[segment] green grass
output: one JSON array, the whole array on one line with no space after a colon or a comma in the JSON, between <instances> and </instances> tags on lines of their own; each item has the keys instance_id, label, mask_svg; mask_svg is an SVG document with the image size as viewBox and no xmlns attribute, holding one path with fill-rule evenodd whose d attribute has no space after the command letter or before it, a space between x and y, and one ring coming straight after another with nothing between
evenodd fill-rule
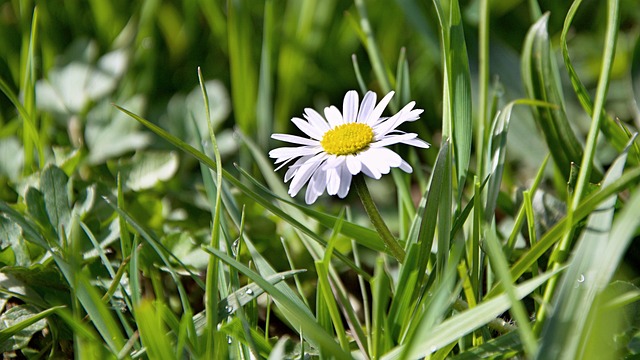
<instances>
[{"instance_id":1,"label":"green grass","mask_svg":"<svg viewBox=\"0 0 640 360\"><path fill-rule=\"evenodd\" d=\"M640 148L636 135L640 122L640 13L634 1L559 2L513 1L324 1L93 1L72 3L13 1L0 4L0 221L0 350L9 356L33 358L214 359L238 358L437 359L503 358L604 359L634 358L640 355L640 292L637 269L640 232ZM282 171L276 172L267 152L282 145L270 139L271 132L297 133L290 121L308 107L319 110L331 104L338 106L349 89L396 94L385 117L412 101L425 110L420 120L402 126L433 144L429 150L398 146L395 150L415 169L355 183L345 200L324 195L312 206L288 195Z\"/></svg>"}]
</instances>

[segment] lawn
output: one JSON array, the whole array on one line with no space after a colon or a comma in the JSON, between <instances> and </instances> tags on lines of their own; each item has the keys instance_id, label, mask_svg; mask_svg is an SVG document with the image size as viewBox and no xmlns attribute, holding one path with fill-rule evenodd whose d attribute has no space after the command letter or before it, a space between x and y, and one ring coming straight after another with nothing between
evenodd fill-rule
<instances>
[{"instance_id":1,"label":"lawn","mask_svg":"<svg viewBox=\"0 0 640 360\"><path fill-rule=\"evenodd\" d=\"M640 140L640 7L635 0L580 1L336 0L50 1L0 1L0 351L5 359L478 359L640 359Z\"/></svg>"}]
</instances>

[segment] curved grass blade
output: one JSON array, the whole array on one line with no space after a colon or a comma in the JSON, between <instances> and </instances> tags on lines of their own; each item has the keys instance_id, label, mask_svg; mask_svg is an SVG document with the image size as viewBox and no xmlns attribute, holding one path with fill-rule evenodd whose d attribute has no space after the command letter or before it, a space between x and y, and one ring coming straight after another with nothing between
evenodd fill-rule
<instances>
[{"instance_id":1,"label":"curved grass blade","mask_svg":"<svg viewBox=\"0 0 640 360\"><path fill-rule=\"evenodd\" d=\"M558 106L554 108L532 109L535 121L542 132L556 165L567 181L568 181L572 162L579 163L584 151L569 123L565 110L565 102L560 86L560 81L557 66L552 54L547 25L550 14L545 14L530 29L525 40L521 63L523 80L527 93L530 98L553 104ZM591 178L592 182L597 182L601 177L600 173L594 171Z\"/></svg>"},{"instance_id":2,"label":"curved grass blade","mask_svg":"<svg viewBox=\"0 0 640 360\"><path fill-rule=\"evenodd\" d=\"M637 182L640 178L640 167L637 167L624 173L609 186L601 188L600 190L595 191L583 199L583 200L574 212L572 219L564 218L557 223L546 233L539 239L539 241L512 266L511 271L512 278L518 278L523 274L550 248L565 234L569 221L571 221L570 227L583 219L596 209L601 202L605 201L608 197L625 189L631 184ZM492 290L487 293L487 297L493 296L499 293L500 289L499 283L497 283Z\"/></svg>"},{"instance_id":3,"label":"curved grass blade","mask_svg":"<svg viewBox=\"0 0 640 360\"><path fill-rule=\"evenodd\" d=\"M593 112L593 103L589 93L579 77L571 62L567 41L567 36L571 27L574 17L583 0L575 0L571 6L566 16L560 39L564 64L567 70L574 91L581 105L586 112L591 115ZM602 111L600 116L603 117L600 128L607 139L618 151L622 151L625 147L629 137L625 131L609 117L605 111ZM637 164L640 160L637 148L632 148L630 151L636 155L628 158L630 164ZM635 65L632 60L632 72Z\"/></svg>"},{"instance_id":4,"label":"curved grass blade","mask_svg":"<svg viewBox=\"0 0 640 360\"><path fill-rule=\"evenodd\" d=\"M351 359L350 355L342 350L332 337L328 334L319 326L314 318L310 316L308 312L300 309L299 305L278 289L267 281L260 275L217 249L208 246L203 248L252 280L272 296L287 319L315 346L322 349L332 356L338 359Z\"/></svg>"},{"instance_id":5,"label":"curved grass blade","mask_svg":"<svg viewBox=\"0 0 640 360\"><path fill-rule=\"evenodd\" d=\"M440 348L458 340L461 337L490 322L505 311L509 309L511 303L506 294L503 294L479 304L475 307L455 315L433 327L419 339L416 345L411 352L407 354L407 358L419 358L434 352ZM549 272L522 283L515 288L517 297L521 299L529 294L559 272L560 269L555 271ZM401 358L401 354L405 351L405 346L400 345L381 358L384 360L393 360Z\"/></svg>"},{"instance_id":6,"label":"curved grass blade","mask_svg":"<svg viewBox=\"0 0 640 360\"><path fill-rule=\"evenodd\" d=\"M604 289L618 265L622 254L633 237L633 231L640 222L640 217L625 219L630 209L638 209L640 198L638 191L625 206L621 215L616 221L617 226L627 233L613 236L612 227L617 196L613 194L600 204L588 218L585 231L577 244L568 268L561 281L552 306L554 310L545 323L538 358L570 359L579 358L578 349L585 340L583 333L587 324L587 319L596 295ZM607 186L621 175L626 163L629 144L625 152L614 161L604 179L603 186Z\"/></svg>"}]
</instances>

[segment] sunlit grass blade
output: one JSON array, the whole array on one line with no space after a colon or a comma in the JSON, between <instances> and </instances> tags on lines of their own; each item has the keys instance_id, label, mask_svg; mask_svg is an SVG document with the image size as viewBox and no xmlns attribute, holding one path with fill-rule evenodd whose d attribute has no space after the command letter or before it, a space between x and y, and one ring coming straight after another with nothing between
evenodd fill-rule
<instances>
[{"instance_id":1,"label":"sunlit grass blade","mask_svg":"<svg viewBox=\"0 0 640 360\"><path fill-rule=\"evenodd\" d=\"M356 9L360 18L360 26L363 33L366 38L364 45L367 51L371 65L382 90L385 93L391 92L392 88L389 71L385 65L375 38L372 27L369 21L367 10L364 0L355 0ZM398 99L393 99L390 106L393 111L397 111L398 107Z\"/></svg>"},{"instance_id":2,"label":"sunlit grass blade","mask_svg":"<svg viewBox=\"0 0 640 360\"><path fill-rule=\"evenodd\" d=\"M409 236L408 243L418 243L420 248L418 256L419 261L417 270L418 276L417 283L421 284L426 272L430 253L431 253L436 227L436 222L432 220L437 218L441 195L443 194L444 182L446 175L451 173L451 163L447 161L450 150L449 141L445 140L441 146L432 174L431 180L428 191L426 191L417 214L413 222L412 229Z\"/></svg>"},{"instance_id":3,"label":"sunlit grass blade","mask_svg":"<svg viewBox=\"0 0 640 360\"><path fill-rule=\"evenodd\" d=\"M372 326L369 330L369 335L371 339L370 348L370 353L373 358L378 358L383 355L387 351L390 344L391 344L390 333L383 330L389 328L387 309L390 297L390 281L384 267L383 257L377 257L374 275L371 281L372 301Z\"/></svg>"},{"instance_id":4,"label":"sunlit grass blade","mask_svg":"<svg viewBox=\"0 0 640 360\"><path fill-rule=\"evenodd\" d=\"M487 188L486 203L484 211L484 220L490 222L494 216L501 184L502 184L507 148L507 139L512 112L514 105L525 105L543 107L552 107L552 105L544 102L533 100L522 99L513 101L508 104L498 113L494 122L493 122L487 146L487 152L485 162L488 173L491 174Z\"/></svg>"},{"instance_id":5,"label":"sunlit grass blade","mask_svg":"<svg viewBox=\"0 0 640 360\"><path fill-rule=\"evenodd\" d=\"M538 345L529 322L529 317L523 305L517 297L515 288L512 282L511 276L509 272L507 260L502 252L499 241L496 234L495 223L492 223L485 240L486 248L491 264L491 268L497 276L498 279L502 281L503 287L508 298L511 304L511 313L513 317L518 324L518 329L524 348L526 356L530 358L537 354Z\"/></svg>"},{"instance_id":6,"label":"sunlit grass blade","mask_svg":"<svg viewBox=\"0 0 640 360\"><path fill-rule=\"evenodd\" d=\"M575 187L572 192L568 212L568 218L571 218L580 205L582 198L585 196L589 180L595 177L600 178L593 166L600 128L603 118L601 114L603 110L609 86L611 72L615 55L615 51L618 32L619 14L619 2L615 0L607 1L607 27L602 58L602 63L599 76L593 112L591 116L591 123L579 169ZM572 245L575 228L571 227L564 235L561 241L552 254L550 262L553 267L557 267L566 260L568 252ZM543 297L543 305L539 310L537 319L539 324L543 324L547 311L546 305L555 291L558 279L551 279L546 288Z\"/></svg>"},{"instance_id":7,"label":"sunlit grass blade","mask_svg":"<svg viewBox=\"0 0 640 360\"><path fill-rule=\"evenodd\" d=\"M459 201L465 182L470 161L473 134L471 94L471 78L465 37L459 3L455 0L449 6L449 43L444 46L444 53L449 66L444 70L449 72L447 79L449 83L448 89L451 109L450 114L453 127L453 134L452 143L455 150L455 160L458 188L458 201Z\"/></svg>"},{"instance_id":8,"label":"sunlit grass blade","mask_svg":"<svg viewBox=\"0 0 640 360\"><path fill-rule=\"evenodd\" d=\"M21 321L18 323L2 329L0 331L0 343L3 343L22 330L41 320L46 318L53 314L57 313L61 309L65 308L65 306L56 306L42 311Z\"/></svg>"},{"instance_id":9,"label":"sunlit grass blade","mask_svg":"<svg viewBox=\"0 0 640 360\"><path fill-rule=\"evenodd\" d=\"M215 182L215 198L212 207L212 218L210 246L214 248L218 249L221 235L221 218L222 208L221 204L222 194L222 171L221 157L214 132L210 114L209 99L203 79L201 70L198 68L198 77L204 102L206 119L210 140L212 144L216 166L215 171L216 177ZM218 290L219 284L219 266L217 258L210 256L207 267L207 274L205 282L205 307L207 319L207 324L205 336L206 347L205 356L209 358L213 356L216 348L220 346L216 341L218 318L216 308L220 295ZM214 190L208 187L209 192ZM230 7L236 6L231 3ZM209 193L210 198L214 196Z\"/></svg>"},{"instance_id":10,"label":"sunlit grass blade","mask_svg":"<svg viewBox=\"0 0 640 360\"><path fill-rule=\"evenodd\" d=\"M568 48L567 37L575 16L583 0L575 0L572 4L566 16L560 40L564 64L567 70L574 91L580 103L587 114L591 115L593 112L593 102L588 91L580 79L571 61ZM601 122L601 129L603 134L612 145L619 151L623 150L629 138L623 129L610 118L604 110L600 116L605 117ZM630 151L636 154L628 158L629 164L637 164L639 155L634 147Z\"/></svg>"},{"instance_id":11,"label":"sunlit grass blade","mask_svg":"<svg viewBox=\"0 0 640 360\"><path fill-rule=\"evenodd\" d=\"M256 110L257 133L259 136L257 140L263 149L268 146L269 136L273 131L273 60L274 43L275 35L275 11L275 1L271 0L266 0L264 7L264 16L263 33L260 63L260 69Z\"/></svg>"},{"instance_id":12,"label":"sunlit grass blade","mask_svg":"<svg viewBox=\"0 0 640 360\"><path fill-rule=\"evenodd\" d=\"M612 195L600 204L588 218L583 236L579 239L567 270L561 280L552 305L554 310L550 315L544 326L540 350L538 357L542 359L551 357L556 358L572 359L578 357L578 348L584 343L583 332L587 323L587 317L594 301L595 296L604 289L620 261L621 254L627 246L632 237L629 233L629 229L635 229L640 220L636 218L625 223L625 236L613 236L612 227L617 196ZM608 186L621 175L626 163L629 145L623 154L616 159L606 174L602 186ZM640 201L640 196L636 195L626 206L630 207L636 201ZM615 221L620 224L622 216Z\"/></svg>"},{"instance_id":13,"label":"sunlit grass blade","mask_svg":"<svg viewBox=\"0 0 640 360\"><path fill-rule=\"evenodd\" d=\"M190 275L199 286L204 287L201 280L186 266L157 239L154 235L147 231L128 213L119 208L115 205L106 197L104 199L108 205L114 209L118 214L118 215L123 217L154 250L158 255L168 270L172 278L175 282L181 299L181 304L185 310L189 307L188 297L178 274L169 260L170 256L183 267Z\"/></svg>"},{"instance_id":14,"label":"sunlit grass blade","mask_svg":"<svg viewBox=\"0 0 640 360\"><path fill-rule=\"evenodd\" d=\"M256 129L255 117L257 88L256 83L257 78L255 72L256 67L253 63L252 46L253 27L250 16L249 3L247 0L233 0L228 2L227 7L227 28L229 52L229 58L231 73L231 85L233 104L236 122L245 133L254 134Z\"/></svg>"},{"instance_id":15,"label":"sunlit grass blade","mask_svg":"<svg viewBox=\"0 0 640 360\"><path fill-rule=\"evenodd\" d=\"M331 336L328 334L317 324L315 319L306 311L300 308L298 303L294 302L291 298L266 281L261 276L242 264L233 259L226 254L216 249L209 247L205 247L204 249L221 259L224 262L249 278L261 287L274 298L280 309L284 313L286 317L312 344L323 349L332 356L338 359L346 359L350 358L349 354L344 352Z\"/></svg>"},{"instance_id":16,"label":"sunlit grass blade","mask_svg":"<svg viewBox=\"0 0 640 360\"><path fill-rule=\"evenodd\" d=\"M506 334L490 340L478 346L466 350L451 358L451 360L471 360L497 357L512 358L522 351L522 344L518 335L518 332L513 331Z\"/></svg>"},{"instance_id":17,"label":"sunlit grass blade","mask_svg":"<svg viewBox=\"0 0 640 360\"><path fill-rule=\"evenodd\" d=\"M176 355L172 349L172 341L166 336L167 332L162 318L160 314L154 306L152 302L148 300L143 300L135 309L136 321L138 325L141 339L146 349L147 354L150 358L164 360L174 359Z\"/></svg>"},{"instance_id":18,"label":"sunlit grass blade","mask_svg":"<svg viewBox=\"0 0 640 360\"><path fill-rule=\"evenodd\" d=\"M429 329L421 338L412 351L406 356L409 358L416 358L429 354L450 343L458 340L460 336L468 333L486 324L508 309L511 304L507 296L504 294L483 302L474 308L452 316L441 323ZM544 283L551 277L557 274L557 271L543 274L530 280L524 282L516 287L516 293L518 298L522 298L530 293ZM399 359L402 353L406 350L402 344L381 358L385 360Z\"/></svg>"},{"instance_id":19,"label":"sunlit grass blade","mask_svg":"<svg viewBox=\"0 0 640 360\"><path fill-rule=\"evenodd\" d=\"M600 203L604 201L610 196L619 192L640 179L640 167L636 167L624 173L610 185L592 193L584 198L580 205L576 210L571 219L571 226L582 220L598 207ZM511 268L512 278L518 278L523 274L552 246L558 242L565 233L568 225L569 219L563 218L538 240L540 241L523 255ZM492 296L498 294L498 287L496 285L486 296Z\"/></svg>"},{"instance_id":20,"label":"sunlit grass blade","mask_svg":"<svg viewBox=\"0 0 640 360\"><path fill-rule=\"evenodd\" d=\"M551 51L551 46L547 26L549 16L547 13L532 26L525 40L521 61L523 81L529 98L553 104L555 108L532 108L535 120L544 137L558 170L563 174L564 178L568 179L572 161L577 163L582 159L583 149L569 123L565 110L565 101L560 86L560 82L557 65ZM596 181L602 176L594 171L592 180Z\"/></svg>"}]
</instances>

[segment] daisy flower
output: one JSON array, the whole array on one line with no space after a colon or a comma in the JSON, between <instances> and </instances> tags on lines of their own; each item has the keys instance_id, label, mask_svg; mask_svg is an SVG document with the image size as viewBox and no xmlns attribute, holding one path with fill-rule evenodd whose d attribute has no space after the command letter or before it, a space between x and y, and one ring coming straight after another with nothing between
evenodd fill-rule
<instances>
[{"instance_id":1,"label":"daisy flower","mask_svg":"<svg viewBox=\"0 0 640 360\"><path fill-rule=\"evenodd\" d=\"M344 97L342 112L335 106L325 107L323 116L311 108L306 108L303 115L304 119L295 117L290 120L309 138L287 134L272 134L273 139L299 145L292 147L282 147L271 150L268 155L275 160L275 164L280 164L276 171L295 159L297 159L289 168L284 177L285 182L291 181L288 193L294 198L307 182L305 202L312 205L325 190L330 195L337 195L342 199L348 194L353 176L362 173L377 180L384 174L389 173L391 168L396 167L411 174L413 168L396 153L386 146L401 143L427 149L430 145L417 137L416 133L406 133L396 129L405 122L417 120L423 109L414 109L415 102L410 102L396 114L388 118L380 117L394 94L390 91L376 106L376 94L370 91L366 93L360 105L358 93L352 89Z\"/></svg>"}]
</instances>

